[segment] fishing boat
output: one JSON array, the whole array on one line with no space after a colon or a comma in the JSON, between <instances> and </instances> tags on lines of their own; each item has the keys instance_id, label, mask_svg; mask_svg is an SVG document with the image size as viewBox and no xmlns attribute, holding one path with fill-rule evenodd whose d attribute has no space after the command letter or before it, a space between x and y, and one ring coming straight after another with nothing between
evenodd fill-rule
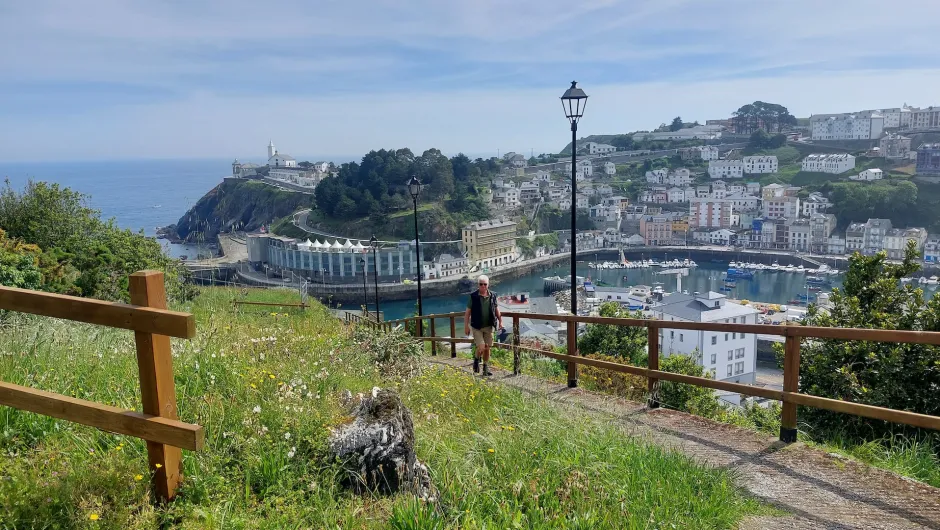
<instances>
[{"instance_id":1,"label":"fishing boat","mask_svg":"<svg viewBox=\"0 0 940 530\"><path fill-rule=\"evenodd\" d=\"M830 285L831 283L829 280L818 276L806 276L806 283L810 285Z\"/></svg>"},{"instance_id":2,"label":"fishing boat","mask_svg":"<svg viewBox=\"0 0 940 530\"><path fill-rule=\"evenodd\" d=\"M729 268L726 273L726 277L729 279L748 279L753 278L753 272L747 270L735 268Z\"/></svg>"}]
</instances>

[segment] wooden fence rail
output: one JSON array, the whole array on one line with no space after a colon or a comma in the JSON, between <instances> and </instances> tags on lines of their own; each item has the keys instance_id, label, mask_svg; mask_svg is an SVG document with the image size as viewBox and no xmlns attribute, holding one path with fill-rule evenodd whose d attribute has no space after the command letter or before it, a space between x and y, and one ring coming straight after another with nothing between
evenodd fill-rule
<instances>
[{"instance_id":1,"label":"wooden fence rail","mask_svg":"<svg viewBox=\"0 0 940 530\"><path fill-rule=\"evenodd\" d=\"M583 365L646 377L648 381L649 407L659 407L658 396L659 381L666 380L782 401L780 440L793 443L797 436L797 405L806 406L936 430L940 430L940 417L827 398L799 393L800 339L831 339L940 345L940 332L906 331L866 329L687 322L641 319L597 317L504 312L501 316L511 318L513 323L512 344L500 343L495 344L513 352L513 373L520 374L519 351L528 351L566 362L569 387L577 386L577 365ZM784 381L782 390L661 371L659 367L660 341L659 330L667 328L700 331L748 333L785 336ZM648 328L648 368L583 357L577 354L565 354L522 346L518 342L518 321L521 317L570 323L566 340L573 344L577 323L640 327ZM455 338L452 325L451 337L417 337L425 341L456 343L472 341ZM464 313L448 313L427 316L423 319L454 318ZM394 324L405 323L418 318L412 317L390 322Z\"/></svg>"},{"instance_id":2,"label":"wooden fence rail","mask_svg":"<svg viewBox=\"0 0 940 530\"><path fill-rule=\"evenodd\" d=\"M149 467L156 496L163 501L173 499L182 478L181 449L200 450L204 443L204 431L201 426L178 421L170 337L191 338L195 336L195 319L191 314L167 310L163 272L142 271L130 275L129 286L132 305L0 286L0 309L70 320L134 331L137 354L143 413L125 410L89 401L8 383L0 383L0 405L16 408L143 439L147 442Z\"/></svg>"}]
</instances>

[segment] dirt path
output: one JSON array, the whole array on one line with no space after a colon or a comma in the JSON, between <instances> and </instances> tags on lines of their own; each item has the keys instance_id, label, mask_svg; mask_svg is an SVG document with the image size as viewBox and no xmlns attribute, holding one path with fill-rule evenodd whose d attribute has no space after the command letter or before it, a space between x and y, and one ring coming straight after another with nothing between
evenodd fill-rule
<instances>
[{"instance_id":1,"label":"dirt path","mask_svg":"<svg viewBox=\"0 0 940 530\"><path fill-rule=\"evenodd\" d=\"M820 528L833 529L940 529L940 490L905 479L891 473L841 458L801 444L786 445L760 434L686 414L662 409L649 410L641 404L566 386L526 375L513 376L508 372L494 369L494 381L558 402L560 406L577 408L580 414L585 410L607 417L621 425L632 435L659 445L677 449L704 463L732 469L738 478L738 483L752 495L791 514L783 517L761 517L747 520L740 527L747 530ZM436 357L431 362L471 371L470 361L462 358Z\"/></svg>"}]
</instances>

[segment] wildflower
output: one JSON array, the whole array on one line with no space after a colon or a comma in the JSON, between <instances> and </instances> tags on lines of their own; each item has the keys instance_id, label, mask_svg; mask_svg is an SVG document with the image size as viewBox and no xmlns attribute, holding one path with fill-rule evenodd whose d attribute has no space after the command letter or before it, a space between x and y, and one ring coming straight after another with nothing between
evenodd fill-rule
<instances>
[{"instance_id":1,"label":"wildflower","mask_svg":"<svg viewBox=\"0 0 940 530\"><path fill-rule=\"evenodd\" d=\"M287 454L288 459L289 458L293 458L295 456L296 452L296 447L291 447L291 448Z\"/></svg>"},{"instance_id":2,"label":"wildflower","mask_svg":"<svg viewBox=\"0 0 940 530\"><path fill-rule=\"evenodd\" d=\"M163 467L162 464L159 463L155 464L155 466L158 470L159 469Z\"/></svg>"},{"instance_id":3,"label":"wildflower","mask_svg":"<svg viewBox=\"0 0 940 530\"><path fill-rule=\"evenodd\" d=\"M252 409L252 411L253 413L258 414L261 412L261 407L257 405Z\"/></svg>"},{"instance_id":4,"label":"wildflower","mask_svg":"<svg viewBox=\"0 0 940 530\"><path fill-rule=\"evenodd\" d=\"M136 474L134 478L135 481L140 481L143 479L143 475L141 474Z\"/></svg>"},{"instance_id":5,"label":"wildflower","mask_svg":"<svg viewBox=\"0 0 940 530\"><path fill-rule=\"evenodd\" d=\"M115 447L116 452L117 451L121 451L123 449L123 445L119 445Z\"/></svg>"},{"instance_id":6,"label":"wildflower","mask_svg":"<svg viewBox=\"0 0 940 530\"><path fill-rule=\"evenodd\" d=\"M289 440L291 438L291 434L288 432L286 432L284 436L285 441L286 440Z\"/></svg>"},{"instance_id":7,"label":"wildflower","mask_svg":"<svg viewBox=\"0 0 940 530\"><path fill-rule=\"evenodd\" d=\"M491 453L495 453L495 449L491 448L487 450L489 451L487 452Z\"/></svg>"},{"instance_id":8,"label":"wildflower","mask_svg":"<svg viewBox=\"0 0 940 530\"><path fill-rule=\"evenodd\" d=\"M96 513L92 513L88 515L89 519L93 521L97 521L99 519L99 515Z\"/></svg>"},{"instance_id":9,"label":"wildflower","mask_svg":"<svg viewBox=\"0 0 940 530\"><path fill-rule=\"evenodd\" d=\"M271 379L275 379L275 376L273 374L269 374L269 378Z\"/></svg>"},{"instance_id":10,"label":"wildflower","mask_svg":"<svg viewBox=\"0 0 940 530\"><path fill-rule=\"evenodd\" d=\"M251 383L250 386L251 388L255 389L258 387L253 383Z\"/></svg>"}]
</instances>

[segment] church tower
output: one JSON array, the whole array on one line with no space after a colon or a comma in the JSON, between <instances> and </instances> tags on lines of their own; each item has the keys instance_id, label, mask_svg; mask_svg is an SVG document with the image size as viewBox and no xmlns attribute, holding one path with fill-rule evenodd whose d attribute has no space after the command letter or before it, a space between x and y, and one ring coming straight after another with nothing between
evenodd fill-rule
<instances>
[{"instance_id":1,"label":"church tower","mask_svg":"<svg viewBox=\"0 0 940 530\"><path fill-rule=\"evenodd\" d=\"M273 143L273 141L269 141L269 144L267 148L268 158L269 159L274 156L277 152Z\"/></svg>"}]
</instances>

